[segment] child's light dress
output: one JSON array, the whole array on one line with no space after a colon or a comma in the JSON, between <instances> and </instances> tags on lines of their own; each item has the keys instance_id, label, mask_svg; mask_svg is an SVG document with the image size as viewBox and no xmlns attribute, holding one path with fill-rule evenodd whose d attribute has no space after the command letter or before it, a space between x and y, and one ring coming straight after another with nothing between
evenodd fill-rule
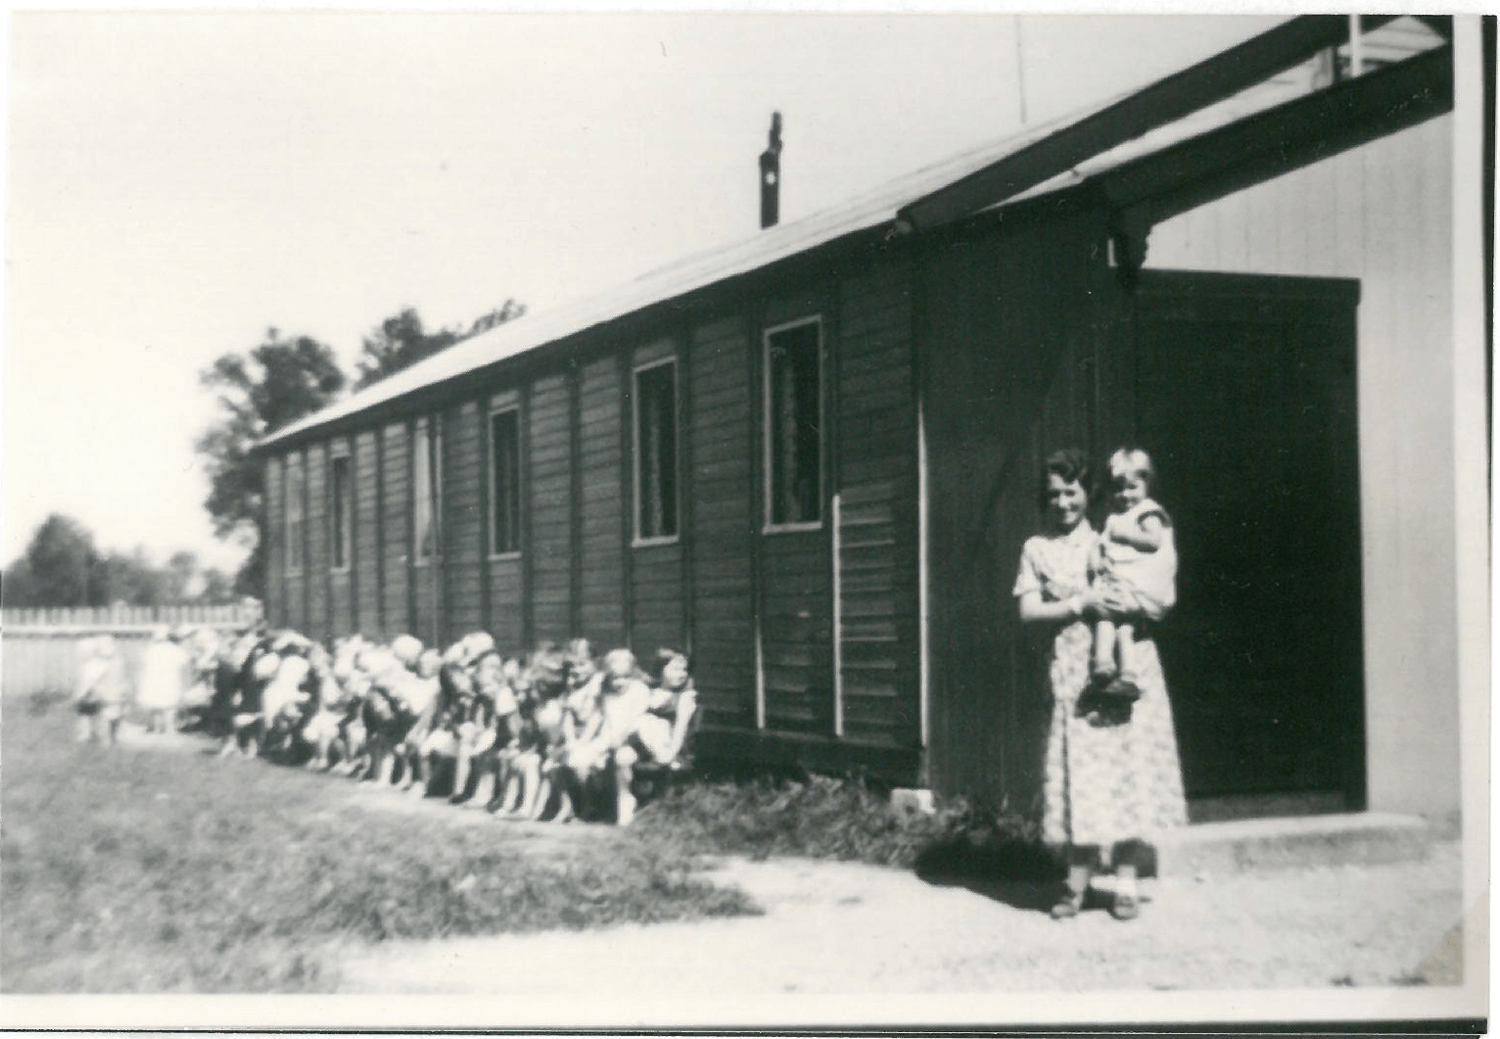
<instances>
[{"instance_id":1,"label":"child's light dress","mask_svg":"<svg viewBox=\"0 0 1500 1039\"><path fill-rule=\"evenodd\" d=\"M1091 584L1103 608L1116 619L1139 615L1151 620L1161 620L1176 602L1177 557L1172 525L1166 511L1149 497L1125 512L1108 516L1099 542L1103 565L1096 568ZM1154 551L1146 552L1117 539L1117 531L1139 529L1143 520L1152 515L1159 516L1163 525L1161 545Z\"/></svg>"}]
</instances>

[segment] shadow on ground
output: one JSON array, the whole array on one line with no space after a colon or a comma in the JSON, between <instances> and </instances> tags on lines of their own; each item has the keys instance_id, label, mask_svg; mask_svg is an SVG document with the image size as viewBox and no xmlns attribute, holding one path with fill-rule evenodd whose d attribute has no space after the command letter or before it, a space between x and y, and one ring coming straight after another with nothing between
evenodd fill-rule
<instances>
[{"instance_id":1,"label":"shadow on ground","mask_svg":"<svg viewBox=\"0 0 1500 1039\"><path fill-rule=\"evenodd\" d=\"M935 886L964 888L991 899L1023 910L1047 912L1055 898L1057 886L1064 878L1064 870L1057 858L1042 846L1028 843L979 839L968 835L956 835L936 840L918 854L914 867L915 874L925 882Z\"/></svg>"}]
</instances>

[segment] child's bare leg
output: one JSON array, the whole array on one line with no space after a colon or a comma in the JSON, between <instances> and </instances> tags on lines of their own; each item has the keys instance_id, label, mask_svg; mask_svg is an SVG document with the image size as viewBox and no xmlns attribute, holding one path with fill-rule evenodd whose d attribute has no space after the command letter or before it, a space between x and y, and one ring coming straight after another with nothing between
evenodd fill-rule
<instances>
[{"instance_id":1,"label":"child's bare leg","mask_svg":"<svg viewBox=\"0 0 1500 1039\"><path fill-rule=\"evenodd\" d=\"M1106 617L1099 617L1095 627L1094 659L1093 668L1095 674L1106 676L1110 676L1116 673L1115 660L1117 633L1114 621Z\"/></svg>"},{"instance_id":2,"label":"child's bare leg","mask_svg":"<svg viewBox=\"0 0 1500 1039\"><path fill-rule=\"evenodd\" d=\"M616 825L627 826L632 822L637 805L637 800L632 791L634 765L638 759L638 754L631 746L624 746L614 752L614 777L616 792Z\"/></svg>"},{"instance_id":3,"label":"child's bare leg","mask_svg":"<svg viewBox=\"0 0 1500 1039\"><path fill-rule=\"evenodd\" d=\"M1119 666L1118 672L1121 677L1134 681L1138 673L1136 666L1136 648L1133 623L1121 622L1115 627L1115 640Z\"/></svg>"},{"instance_id":4,"label":"child's bare leg","mask_svg":"<svg viewBox=\"0 0 1500 1039\"><path fill-rule=\"evenodd\" d=\"M470 752L467 747L461 746L456 755L454 770L453 788L449 798L450 803L459 804L467 800L467 790L472 771L473 760Z\"/></svg>"}]
</instances>

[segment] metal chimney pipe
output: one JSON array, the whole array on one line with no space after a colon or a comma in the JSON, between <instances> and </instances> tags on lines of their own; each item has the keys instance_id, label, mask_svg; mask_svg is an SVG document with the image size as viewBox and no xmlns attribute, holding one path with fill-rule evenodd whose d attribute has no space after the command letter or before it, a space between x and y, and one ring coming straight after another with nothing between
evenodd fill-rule
<instances>
[{"instance_id":1,"label":"metal chimney pipe","mask_svg":"<svg viewBox=\"0 0 1500 1039\"><path fill-rule=\"evenodd\" d=\"M775 225L779 218L779 193L780 173L779 158L782 147L781 134L781 117L779 112L773 112L767 149L759 155L760 181L760 223L762 229Z\"/></svg>"}]
</instances>

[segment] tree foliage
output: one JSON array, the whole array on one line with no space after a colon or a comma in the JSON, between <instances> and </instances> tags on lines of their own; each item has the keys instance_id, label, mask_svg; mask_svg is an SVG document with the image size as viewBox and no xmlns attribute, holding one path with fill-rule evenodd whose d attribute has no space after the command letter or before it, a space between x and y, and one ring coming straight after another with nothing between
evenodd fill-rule
<instances>
[{"instance_id":1,"label":"tree foliage","mask_svg":"<svg viewBox=\"0 0 1500 1039\"><path fill-rule=\"evenodd\" d=\"M356 389L362 389L468 338L521 316L525 311L525 307L508 298L504 304L475 319L466 330L459 326L442 328L429 332L414 307L407 307L397 314L387 318L364 338L360 357L357 363Z\"/></svg>"},{"instance_id":2,"label":"tree foliage","mask_svg":"<svg viewBox=\"0 0 1500 1039\"><path fill-rule=\"evenodd\" d=\"M23 606L78 607L101 604L102 589L97 585L102 561L91 534L78 520L55 513L48 516L38 528L22 556L9 567L4 577L3 597L7 605Z\"/></svg>"},{"instance_id":3,"label":"tree foliage","mask_svg":"<svg viewBox=\"0 0 1500 1039\"><path fill-rule=\"evenodd\" d=\"M220 571L202 568L194 552L176 552L164 567L156 567L142 546L128 552L99 550L93 534L79 520L60 514L52 514L40 525L22 555L6 567L0 592L6 606L31 607L99 607L120 603L142 606L188 603L222 604L234 599L228 578Z\"/></svg>"},{"instance_id":4,"label":"tree foliage","mask_svg":"<svg viewBox=\"0 0 1500 1039\"><path fill-rule=\"evenodd\" d=\"M244 353L224 354L200 375L203 385L216 390L221 417L198 438L195 447L208 465L211 492L205 503L219 538L235 538L252 545L252 553L235 580L237 589L246 594L262 595L264 556L260 550L263 494L262 464L249 453L257 441L323 407L345 387L345 377L331 348L307 336L285 339L272 327L262 343Z\"/></svg>"}]
</instances>

